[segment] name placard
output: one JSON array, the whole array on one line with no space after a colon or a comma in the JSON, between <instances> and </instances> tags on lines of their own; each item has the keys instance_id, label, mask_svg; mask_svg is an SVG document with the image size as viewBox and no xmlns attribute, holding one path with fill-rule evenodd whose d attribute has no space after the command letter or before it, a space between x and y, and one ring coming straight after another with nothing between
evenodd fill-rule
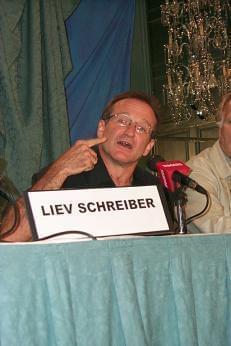
<instances>
[{"instance_id":1,"label":"name placard","mask_svg":"<svg viewBox=\"0 0 231 346\"><path fill-rule=\"evenodd\" d=\"M166 232L170 231L169 217L166 213L163 202L163 197L159 192L157 186L143 186L139 187L132 187L110 188L70 190L46 191L34 191L25 193L29 218L34 234L35 239L40 239L56 233L74 231L86 232L95 237L106 237L106 236L155 232Z\"/></svg>"}]
</instances>

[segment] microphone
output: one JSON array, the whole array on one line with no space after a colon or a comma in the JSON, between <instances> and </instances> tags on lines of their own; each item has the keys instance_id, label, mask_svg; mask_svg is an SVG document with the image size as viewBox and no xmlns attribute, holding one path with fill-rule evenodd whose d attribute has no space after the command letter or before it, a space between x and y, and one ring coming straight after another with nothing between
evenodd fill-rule
<instances>
[{"instance_id":1,"label":"microphone","mask_svg":"<svg viewBox=\"0 0 231 346\"><path fill-rule=\"evenodd\" d=\"M176 169L180 170L184 172L184 174L189 174L190 168L182 163L181 161L166 161L161 157L159 161L157 156L153 156L147 164L149 168L157 172L160 182L168 191L168 199L170 199L171 203L173 202L176 209L173 215L176 213L177 228L174 230L181 234L186 234L187 232L185 213L185 204L187 199L182 189L178 189L179 182L173 179L173 174L177 178L174 174L176 172L180 173Z\"/></svg>"},{"instance_id":2,"label":"microphone","mask_svg":"<svg viewBox=\"0 0 231 346\"><path fill-rule=\"evenodd\" d=\"M202 194L203 194L207 195L207 191L200 185L194 180L191 178L185 175L178 171L175 171L173 174L173 179L174 181L179 183L182 185L189 187Z\"/></svg>"},{"instance_id":3,"label":"microphone","mask_svg":"<svg viewBox=\"0 0 231 346\"><path fill-rule=\"evenodd\" d=\"M178 188L181 186L186 186L191 188L202 194L206 195L207 200L208 202L208 194L206 190L195 181L188 176L191 170L191 168L179 160L171 161L158 160L154 156L147 164L149 168L151 168L157 171L160 182L169 192L170 196L174 199L174 204L176 208L176 214L178 226L176 229L179 234L187 234L187 221L191 219L186 220L185 209L185 205L187 201L187 198L185 198L185 194L182 189ZM208 204L206 202L206 206L200 214L196 214L194 217L202 214L207 208Z\"/></svg>"},{"instance_id":4,"label":"microphone","mask_svg":"<svg viewBox=\"0 0 231 346\"><path fill-rule=\"evenodd\" d=\"M186 186L197 191L197 192L207 195L207 191L200 185L194 180L188 176L191 170L191 168L179 160L166 161L162 160L156 160L154 156L148 163L148 167L158 172L158 176L161 182L169 191L173 192L181 185Z\"/></svg>"}]
</instances>

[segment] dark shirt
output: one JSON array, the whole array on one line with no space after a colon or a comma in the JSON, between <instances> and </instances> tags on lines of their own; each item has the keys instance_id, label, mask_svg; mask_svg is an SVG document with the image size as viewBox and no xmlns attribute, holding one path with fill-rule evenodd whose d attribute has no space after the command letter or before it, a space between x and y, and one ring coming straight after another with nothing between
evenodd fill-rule
<instances>
[{"instance_id":1,"label":"dark shirt","mask_svg":"<svg viewBox=\"0 0 231 346\"><path fill-rule=\"evenodd\" d=\"M98 154L98 161L92 170L69 176L64 182L62 186L63 189L66 189L97 188L115 187L115 185L109 174L103 161L99 153ZM173 208L172 201L170 200L168 191L165 189L163 189L159 182L158 178L153 175L140 167L136 167L133 175L132 186L141 186L156 185L158 186L158 190L162 199L162 203L164 204L164 208L168 219L171 225L173 217Z\"/></svg>"},{"instance_id":2,"label":"dark shirt","mask_svg":"<svg viewBox=\"0 0 231 346\"><path fill-rule=\"evenodd\" d=\"M97 149L95 149L97 153L98 159L97 163L92 170L72 175L66 178L66 179L60 188L65 189L91 188L110 187L115 187L115 185L109 174L103 161ZM139 167L136 167L133 176L132 186L140 186L155 185L159 185L159 180L155 176L150 173ZM40 171L32 176L32 185L38 181L49 168L49 166L44 168Z\"/></svg>"},{"instance_id":3,"label":"dark shirt","mask_svg":"<svg viewBox=\"0 0 231 346\"><path fill-rule=\"evenodd\" d=\"M98 151L97 150L98 159L97 163L92 170L80 173L67 177L61 187L63 189L71 189L94 188L98 188L115 187L115 185L109 174L103 161ZM142 168L137 166L135 170L133 175L132 186L140 186L157 185L160 194L163 202L166 206L167 201L167 208L170 213L172 219L174 218L174 214L173 203L170 193L164 188L160 184L158 178ZM32 183L35 183L45 172L48 169L46 168L41 171L32 177Z\"/></svg>"},{"instance_id":4,"label":"dark shirt","mask_svg":"<svg viewBox=\"0 0 231 346\"><path fill-rule=\"evenodd\" d=\"M90 188L111 187L115 187L115 185L109 174L101 157L98 152L98 161L92 170L73 175L69 176L63 183L62 188ZM140 167L136 167L134 173L132 182L132 186L138 186L157 185L158 181L156 177L151 174Z\"/></svg>"}]
</instances>

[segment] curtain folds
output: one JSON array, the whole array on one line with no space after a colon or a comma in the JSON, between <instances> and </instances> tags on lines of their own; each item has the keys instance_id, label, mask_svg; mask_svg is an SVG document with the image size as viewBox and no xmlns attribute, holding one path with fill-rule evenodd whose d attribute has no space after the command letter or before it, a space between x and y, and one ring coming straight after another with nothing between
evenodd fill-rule
<instances>
[{"instance_id":1,"label":"curtain folds","mask_svg":"<svg viewBox=\"0 0 231 346\"><path fill-rule=\"evenodd\" d=\"M21 192L30 186L31 175L60 155L69 145L69 133L64 85L64 80L71 68L71 62L64 22L78 4L79 0L19 0L11 2L4 0L0 0L0 129L0 156L7 161L6 173Z\"/></svg>"},{"instance_id":2,"label":"curtain folds","mask_svg":"<svg viewBox=\"0 0 231 346\"><path fill-rule=\"evenodd\" d=\"M77 9L67 21L66 24L73 64L73 69L65 81L69 120L71 139L72 144L76 139L83 138L90 138L95 136L96 129L102 110L109 99L120 92L127 90L130 86L130 73L133 26L135 11L135 0L118 0L114 1L102 0L98 1L92 0L83 0Z\"/></svg>"}]
</instances>

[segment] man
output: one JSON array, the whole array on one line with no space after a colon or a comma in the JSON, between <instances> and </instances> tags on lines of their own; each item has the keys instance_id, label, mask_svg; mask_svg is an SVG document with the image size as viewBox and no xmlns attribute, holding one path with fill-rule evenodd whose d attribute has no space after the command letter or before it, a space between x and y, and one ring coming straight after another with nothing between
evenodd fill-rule
<instances>
[{"instance_id":1,"label":"man","mask_svg":"<svg viewBox=\"0 0 231 346\"><path fill-rule=\"evenodd\" d=\"M154 141L153 134L157 128L158 122L157 114L155 110L154 100L140 93L134 92L127 92L116 97L108 104L103 113L102 118L99 122L97 130L97 138L88 140L79 140L75 144L48 167L40 179L32 186L31 191L38 190L56 190L62 188L106 187L155 184L155 179L152 175L137 167L138 162L141 157L148 155L154 145ZM17 202L18 208L20 215L20 222L14 233L3 239L13 241L27 241L31 240L31 233L28 221L23 196ZM8 228L13 217L13 212L11 209L3 222L2 233ZM95 151L93 147L97 147Z\"/></svg>"},{"instance_id":2,"label":"man","mask_svg":"<svg viewBox=\"0 0 231 346\"><path fill-rule=\"evenodd\" d=\"M192 168L192 172L190 176L194 179L208 191L211 199L211 205L206 214L196 219L193 223L188 225L188 230L191 232L216 233L222 233L231 232L231 93L227 93L222 99L218 109L217 119L219 128L219 139L212 147L206 149L191 159L187 164ZM206 204L205 196L200 195L192 190L188 190L188 201L186 209L187 217L194 215L202 210Z\"/></svg>"}]
</instances>

